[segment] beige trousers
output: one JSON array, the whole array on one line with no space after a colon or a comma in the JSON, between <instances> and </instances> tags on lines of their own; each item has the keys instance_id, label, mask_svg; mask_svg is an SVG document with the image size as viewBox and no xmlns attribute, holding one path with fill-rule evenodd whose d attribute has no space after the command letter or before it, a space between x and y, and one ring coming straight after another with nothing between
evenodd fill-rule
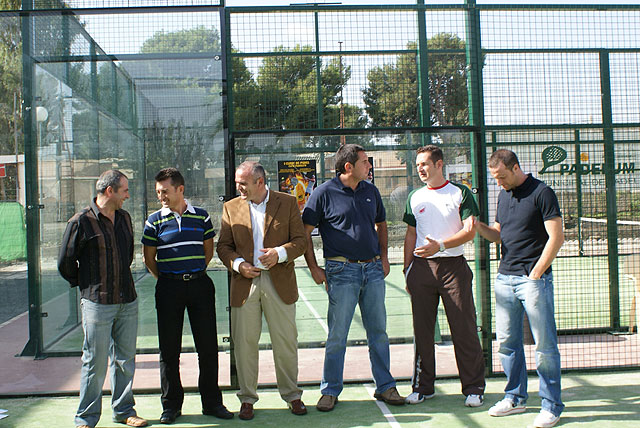
<instances>
[{"instance_id":1,"label":"beige trousers","mask_svg":"<svg viewBox=\"0 0 640 428\"><path fill-rule=\"evenodd\" d=\"M264 271L253 280L248 298L242 307L231 307L231 329L240 389L237 395L242 403L255 403L258 399L257 390L259 358L259 350L258 346L262 327L262 314L264 313L271 339L278 388L282 399L288 402L301 398L302 390L297 387L298 366L297 343L297 330L295 320L295 304L288 305L283 302L277 293L268 272Z\"/></svg>"}]
</instances>

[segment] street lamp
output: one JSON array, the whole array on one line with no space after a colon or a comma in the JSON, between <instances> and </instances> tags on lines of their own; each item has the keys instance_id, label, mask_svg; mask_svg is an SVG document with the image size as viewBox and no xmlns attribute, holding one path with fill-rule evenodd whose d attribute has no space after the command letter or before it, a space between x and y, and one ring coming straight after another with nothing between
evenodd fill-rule
<instances>
[{"instance_id":1,"label":"street lamp","mask_svg":"<svg viewBox=\"0 0 640 428\"><path fill-rule=\"evenodd\" d=\"M48 118L48 110L44 107L39 105L36 109L36 119L38 123L38 125L42 122L46 121Z\"/></svg>"}]
</instances>

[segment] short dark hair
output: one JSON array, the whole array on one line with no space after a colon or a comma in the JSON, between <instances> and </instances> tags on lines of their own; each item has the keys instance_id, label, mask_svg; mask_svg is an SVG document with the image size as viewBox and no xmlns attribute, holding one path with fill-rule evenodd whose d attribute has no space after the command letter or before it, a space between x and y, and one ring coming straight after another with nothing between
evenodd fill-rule
<instances>
[{"instance_id":1,"label":"short dark hair","mask_svg":"<svg viewBox=\"0 0 640 428\"><path fill-rule=\"evenodd\" d=\"M444 160L442 149L435 145L429 145L418 148L416 152L416 156L422 153L429 153L429 157L431 161L435 164L439 160Z\"/></svg>"},{"instance_id":2,"label":"short dark hair","mask_svg":"<svg viewBox=\"0 0 640 428\"><path fill-rule=\"evenodd\" d=\"M498 149L492 153L488 162L488 168L498 168L500 163L504 164L507 169L511 170L516 164L520 167L519 161L516 155L513 151L506 149Z\"/></svg>"},{"instance_id":3,"label":"short dark hair","mask_svg":"<svg viewBox=\"0 0 640 428\"><path fill-rule=\"evenodd\" d=\"M353 144L344 144L337 150L335 158L335 168L338 173L342 174L346 172L345 166L347 162L353 165L357 162L359 158L358 153L365 151L363 147L359 145Z\"/></svg>"},{"instance_id":4,"label":"short dark hair","mask_svg":"<svg viewBox=\"0 0 640 428\"><path fill-rule=\"evenodd\" d=\"M266 176L266 172L263 166L259 162L255 161L245 161L239 165L238 170L248 170L251 174L252 177L256 182L258 178L262 177L265 184L267 183Z\"/></svg>"},{"instance_id":5,"label":"short dark hair","mask_svg":"<svg viewBox=\"0 0 640 428\"><path fill-rule=\"evenodd\" d=\"M171 167L161 169L155 176L155 181L158 182L164 181L171 178L171 186L177 187L185 184L184 178L178 169Z\"/></svg>"},{"instance_id":6,"label":"short dark hair","mask_svg":"<svg viewBox=\"0 0 640 428\"><path fill-rule=\"evenodd\" d=\"M118 170L107 170L101 174L96 183L96 191L100 194L104 194L108 187L112 187L112 188L116 193L121 186L121 180L124 176L125 180L127 177L125 174Z\"/></svg>"}]
</instances>

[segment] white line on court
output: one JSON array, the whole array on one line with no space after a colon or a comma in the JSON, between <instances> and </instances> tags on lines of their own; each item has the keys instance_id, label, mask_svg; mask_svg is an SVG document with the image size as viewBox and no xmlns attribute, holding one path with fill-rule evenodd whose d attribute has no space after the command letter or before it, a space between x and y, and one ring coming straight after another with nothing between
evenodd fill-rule
<instances>
[{"instance_id":1,"label":"white line on court","mask_svg":"<svg viewBox=\"0 0 640 428\"><path fill-rule=\"evenodd\" d=\"M308 300L300 288L298 291L299 295L305 303L308 308L327 334L328 334L328 326L324 320L318 313Z\"/></svg>"},{"instance_id":2,"label":"white line on court","mask_svg":"<svg viewBox=\"0 0 640 428\"><path fill-rule=\"evenodd\" d=\"M374 398L375 388L374 384L364 384L365 387L371 397L373 398L380 409L383 415L387 420L390 426L394 428L401 428L401 425L397 421L394 416L385 403Z\"/></svg>"}]
</instances>

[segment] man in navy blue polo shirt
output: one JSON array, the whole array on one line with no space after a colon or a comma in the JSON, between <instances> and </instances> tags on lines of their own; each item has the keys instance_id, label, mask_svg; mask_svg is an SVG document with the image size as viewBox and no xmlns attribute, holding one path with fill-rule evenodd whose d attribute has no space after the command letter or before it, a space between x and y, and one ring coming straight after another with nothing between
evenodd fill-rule
<instances>
[{"instance_id":1,"label":"man in navy blue polo shirt","mask_svg":"<svg viewBox=\"0 0 640 428\"><path fill-rule=\"evenodd\" d=\"M155 177L157 198L162 202L162 208L150 215L145 224L142 241L144 252L144 261L152 275L158 279L155 292L160 355L161 387L163 412L160 419L162 424L172 424L180 415L185 394L180 379L179 364L184 315L187 310L198 356L199 368L198 386L201 396L203 414L230 420L234 415L223 406L221 391L218 386L218 346L217 341L214 284L206 273L206 268L213 255L213 238L215 234L209 215L205 210L191 205L184 197L184 178L176 168L166 168L159 171Z\"/></svg>"},{"instance_id":2,"label":"man in navy blue polo shirt","mask_svg":"<svg viewBox=\"0 0 640 428\"><path fill-rule=\"evenodd\" d=\"M489 416L505 416L525 412L527 397L527 373L523 343L523 317L526 311L536 345L536 368L540 381L539 394L542 398L541 411L533 422L533 427L548 428L556 425L564 408L561 398L561 364L554 313L554 291L551 265L564 241L564 236L559 203L553 190L541 181L522 171L516 155L511 150L499 149L492 154L488 163L489 170L499 186L504 189L499 193L495 221L492 226L475 220L474 224L478 233L486 239L501 244L501 260L494 286L496 299L496 334L499 345L499 354L507 379L504 398L489 409Z\"/></svg>"},{"instance_id":3,"label":"man in navy blue polo shirt","mask_svg":"<svg viewBox=\"0 0 640 428\"><path fill-rule=\"evenodd\" d=\"M336 152L336 170L340 175L322 184L313 192L304 209L303 216L308 243L305 257L313 278L317 284L326 283L326 289L329 296L328 321L329 330L325 350L325 358L321 390L322 395L316 406L319 411L332 411L343 388L344 358L348 333L356 305L359 304L363 322L367 335L372 372L376 385L375 398L397 406L404 404L404 398L398 394L395 381L390 372L389 340L386 332L385 279L390 270L387 254L387 233L386 214L378 189L366 180L371 166L363 147L352 144L345 144ZM322 237L325 263L325 269L319 268L314 254L311 232L317 226Z\"/></svg>"}]
</instances>

